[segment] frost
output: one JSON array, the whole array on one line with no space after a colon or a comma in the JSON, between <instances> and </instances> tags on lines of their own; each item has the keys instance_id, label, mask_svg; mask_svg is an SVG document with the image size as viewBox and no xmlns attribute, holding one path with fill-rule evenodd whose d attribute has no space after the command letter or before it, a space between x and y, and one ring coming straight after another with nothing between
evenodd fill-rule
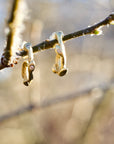
<instances>
[{"instance_id":1,"label":"frost","mask_svg":"<svg viewBox=\"0 0 114 144\"><path fill-rule=\"evenodd\" d=\"M91 36L96 35L102 35L103 33L104 32L100 29L103 27L98 27L100 28L95 29L91 35Z\"/></svg>"},{"instance_id":2,"label":"frost","mask_svg":"<svg viewBox=\"0 0 114 144\"><path fill-rule=\"evenodd\" d=\"M113 20L109 23L112 25L114 25L114 20Z\"/></svg>"}]
</instances>

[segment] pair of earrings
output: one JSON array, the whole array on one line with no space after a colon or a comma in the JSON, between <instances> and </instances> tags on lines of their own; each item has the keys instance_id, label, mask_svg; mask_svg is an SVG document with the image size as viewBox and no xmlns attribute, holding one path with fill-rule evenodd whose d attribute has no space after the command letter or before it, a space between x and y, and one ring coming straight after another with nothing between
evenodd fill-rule
<instances>
[{"instance_id":1,"label":"pair of earrings","mask_svg":"<svg viewBox=\"0 0 114 144\"><path fill-rule=\"evenodd\" d=\"M53 39L55 39L59 42L55 45L54 46L56 54L55 63L52 69L53 72L58 74L59 76L63 76L65 75L67 71L66 64L66 54L65 47L63 41L63 39L62 41L64 35L62 31L57 32L52 33L52 35L50 37L51 41ZM27 52L28 58L28 60L25 60L22 65L22 76L24 85L28 86L30 83L32 79L33 81L33 72L35 68L35 64L33 55L33 51L32 47L30 43L25 43L22 48L23 50Z\"/></svg>"},{"instance_id":2,"label":"pair of earrings","mask_svg":"<svg viewBox=\"0 0 114 144\"><path fill-rule=\"evenodd\" d=\"M22 76L24 85L28 86L31 81L32 79L33 81L33 72L35 68L35 64L33 54L33 50L31 44L32 43L25 43L23 46L23 50L25 50L26 51L28 56L28 60L25 60L22 65Z\"/></svg>"},{"instance_id":3,"label":"pair of earrings","mask_svg":"<svg viewBox=\"0 0 114 144\"><path fill-rule=\"evenodd\" d=\"M58 74L60 76L64 76L65 75L67 71L66 64L66 54L65 47L63 41L64 40L62 40L64 35L62 31L58 31L58 32L51 33L53 34L50 36L51 41L53 39L55 39L59 42L54 46L56 54L55 63L52 69L53 72Z\"/></svg>"}]
</instances>

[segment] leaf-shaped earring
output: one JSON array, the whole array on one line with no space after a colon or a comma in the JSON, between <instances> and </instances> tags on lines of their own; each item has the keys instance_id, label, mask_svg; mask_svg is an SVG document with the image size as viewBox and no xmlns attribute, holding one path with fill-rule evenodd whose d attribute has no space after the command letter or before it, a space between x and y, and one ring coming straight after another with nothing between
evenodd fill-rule
<instances>
[{"instance_id":1,"label":"leaf-shaped earring","mask_svg":"<svg viewBox=\"0 0 114 144\"><path fill-rule=\"evenodd\" d=\"M62 39L64 35L62 31L58 31L60 32L55 32L51 35L50 39L57 39L58 42L59 43L54 46L56 54L56 57L54 67L52 69L53 72L58 74L60 76L64 76L65 75L67 71L66 64L66 53L64 44Z\"/></svg>"}]
</instances>

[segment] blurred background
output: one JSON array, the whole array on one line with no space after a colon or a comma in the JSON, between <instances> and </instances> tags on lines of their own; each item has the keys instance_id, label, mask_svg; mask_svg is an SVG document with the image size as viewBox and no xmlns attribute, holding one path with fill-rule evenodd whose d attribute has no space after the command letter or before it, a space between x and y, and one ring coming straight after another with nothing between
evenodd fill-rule
<instances>
[{"instance_id":1,"label":"blurred background","mask_svg":"<svg viewBox=\"0 0 114 144\"><path fill-rule=\"evenodd\" d=\"M33 103L38 104L56 98L60 98L64 96L69 96L84 89L101 84L108 84L114 77L114 26L111 25L103 28L103 35L97 36L90 36L90 35L77 38L66 42L65 44L67 56L67 61L68 73L64 77L60 77L52 72L52 67L55 61L55 53L53 49L46 50L35 54L36 68L34 74L34 79L29 87L24 87L21 75L21 67L23 60L20 61L19 64L12 68L5 69L0 71L0 116L6 114ZM33 111L33 112L22 115L13 119L7 120L4 122L0 123L0 144L74 144L114 144L114 87L110 86L108 90L104 91L99 87L92 89L90 93L81 95L81 96L69 101L56 104L47 108ZM23 40L30 42L35 45L46 39L48 39L51 34L56 31L62 31L67 34L86 28L106 18L110 13L114 11L114 0L101 0L103 1L95 0L26 0L28 8L28 17L25 23L25 29L23 35ZM6 21L11 11L12 0L0 0L0 56L1 56L4 48L5 36L5 31Z\"/></svg>"}]
</instances>

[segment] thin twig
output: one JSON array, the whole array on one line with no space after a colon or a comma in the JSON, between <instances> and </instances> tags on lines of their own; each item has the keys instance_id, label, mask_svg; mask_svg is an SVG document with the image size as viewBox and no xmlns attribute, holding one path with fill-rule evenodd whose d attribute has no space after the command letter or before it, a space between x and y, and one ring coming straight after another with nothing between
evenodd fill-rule
<instances>
[{"instance_id":1,"label":"thin twig","mask_svg":"<svg viewBox=\"0 0 114 144\"><path fill-rule=\"evenodd\" d=\"M90 34L95 34L95 30L99 29L101 27L106 25L110 25L113 20L114 22L114 13L111 13L109 16L102 21L92 26L76 32L70 34L64 35L63 40L65 42L71 39L72 39L82 36ZM33 46L33 52L37 52L43 50L51 48L53 48L54 45L57 44L57 40L55 39L53 40L46 40L37 45ZM21 51L19 55L21 56L25 56L27 53L25 51Z\"/></svg>"},{"instance_id":2,"label":"thin twig","mask_svg":"<svg viewBox=\"0 0 114 144\"><path fill-rule=\"evenodd\" d=\"M27 106L23 107L22 107L19 109L9 113L5 114L1 116L0 117L0 123L1 123L10 119L15 118L19 116L28 112L32 112L34 110L38 110L36 111L43 110L45 108L47 108L56 104L60 104L60 103L69 101L77 98L78 97L85 95L89 93L95 88L99 88L103 91L105 91L109 89L110 87L114 85L114 80L112 80L112 81L106 84L103 84L105 83L99 85L84 89L84 90L70 94L60 97L56 97L52 99L46 100L39 104L31 104Z\"/></svg>"}]
</instances>

